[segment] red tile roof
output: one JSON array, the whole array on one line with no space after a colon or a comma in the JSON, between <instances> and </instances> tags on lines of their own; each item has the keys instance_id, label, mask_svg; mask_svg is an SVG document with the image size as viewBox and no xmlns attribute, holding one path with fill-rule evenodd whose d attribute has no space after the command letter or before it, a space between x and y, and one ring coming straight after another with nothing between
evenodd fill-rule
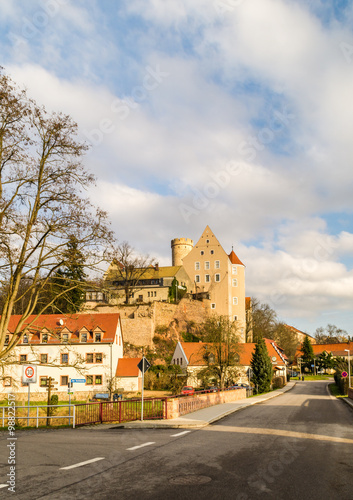
<instances>
[{"instance_id":1,"label":"red tile roof","mask_svg":"<svg viewBox=\"0 0 353 500\"><path fill-rule=\"evenodd\" d=\"M333 356L346 356L349 354L344 350L346 349L350 350L352 356L353 352L353 342L345 342L347 343L342 343L320 344L313 344L312 346L315 357L323 352L332 353ZM297 358L302 355L301 346L297 349L295 357Z\"/></svg>"},{"instance_id":2,"label":"red tile roof","mask_svg":"<svg viewBox=\"0 0 353 500\"><path fill-rule=\"evenodd\" d=\"M229 258L232 264L236 264L244 266L244 265L237 256L233 250L232 251L229 255Z\"/></svg>"},{"instance_id":3,"label":"red tile roof","mask_svg":"<svg viewBox=\"0 0 353 500\"><path fill-rule=\"evenodd\" d=\"M182 342L181 345L188 361L189 365L194 366L204 366L206 363L204 357L205 352L207 352L207 346L213 345L211 343L195 342ZM274 363L279 366L283 366L286 364L281 357L281 356L287 361L287 357L280 348L279 348L275 342L269 339L264 339L267 347L270 358L276 357L276 361ZM239 364L245 366L249 366L251 362L251 356L255 349L255 343L239 343Z\"/></svg>"},{"instance_id":4,"label":"red tile roof","mask_svg":"<svg viewBox=\"0 0 353 500\"><path fill-rule=\"evenodd\" d=\"M29 316L25 323L25 327L34 320L33 324L28 328L29 343L40 343L40 332L44 329L48 330L48 344L55 344L60 343L58 337L50 339L50 334L58 335L62 332L69 331L69 342L79 342L79 332L84 329L91 333L87 341L94 342L93 336L93 332L97 331L97 334L101 330L102 334L102 338L101 342L105 342L109 343L114 341L115 336L120 320L120 315L117 313L108 313L100 314L83 314L65 315L61 314L41 315L36 319L35 315ZM14 332L22 316L20 315L12 315L8 327L9 334Z\"/></svg>"},{"instance_id":5,"label":"red tile roof","mask_svg":"<svg viewBox=\"0 0 353 500\"><path fill-rule=\"evenodd\" d=\"M140 362L142 358L119 358L116 373L116 377L138 377L140 372L138 366L137 366L139 362Z\"/></svg>"}]
</instances>

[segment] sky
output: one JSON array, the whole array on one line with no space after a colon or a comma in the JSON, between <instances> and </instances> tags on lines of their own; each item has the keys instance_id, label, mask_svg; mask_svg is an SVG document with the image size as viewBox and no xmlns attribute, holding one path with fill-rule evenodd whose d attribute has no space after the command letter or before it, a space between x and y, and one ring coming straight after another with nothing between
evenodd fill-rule
<instances>
[{"instance_id":1,"label":"sky","mask_svg":"<svg viewBox=\"0 0 353 500\"><path fill-rule=\"evenodd\" d=\"M30 96L49 110L66 112L79 124L80 138L91 146L83 162L98 180L89 194L93 201L108 212L118 242L127 241L141 254L148 254L162 265L171 265L170 241L177 237L192 238L195 244L208 224L225 250L230 253L232 247L246 267L246 294L270 305L281 320L312 335L318 327L334 324L353 335L353 227L352 214L353 98L353 4L342 0L102 0L0 0L0 64L20 87L26 87Z\"/></svg>"}]
</instances>

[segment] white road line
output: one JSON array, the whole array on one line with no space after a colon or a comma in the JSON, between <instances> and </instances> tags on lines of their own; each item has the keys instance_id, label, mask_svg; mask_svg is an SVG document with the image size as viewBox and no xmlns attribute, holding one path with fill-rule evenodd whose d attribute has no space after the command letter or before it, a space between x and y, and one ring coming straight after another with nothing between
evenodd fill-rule
<instances>
[{"instance_id":1,"label":"white road line","mask_svg":"<svg viewBox=\"0 0 353 500\"><path fill-rule=\"evenodd\" d=\"M8 484L0 484L0 489L3 488L7 487L10 485Z\"/></svg>"},{"instance_id":2,"label":"white road line","mask_svg":"<svg viewBox=\"0 0 353 500\"><path fill-rule=\"evenodd\" d=\"M171 437L176 437L184 435L191 432L192 431L186 430L188 431L184 431L170 436Z\"/></svg>"},{"instance_id":3,"label":"white road line","mask_svg":"<svg viewBox=\"0 0 353 500\"><path fill-rule=\"evenodd\" d=\"M132 451L140 448L154 444L156 443L154 442L149 442L136 446L126 449L129 451Z\"/></svg>"},{"instance_id":4,"label":"white road line","mask_svg":"<svg viewBox=\"0 0 353 500\"><path fill-rule=\"evenodd\" d=\"M92 459L82 462L69 466L60 468L60 470L66 470L75 468L83 466L97 461L103 460L106 457L99 457Z\"/></svg>"}]
</instances>

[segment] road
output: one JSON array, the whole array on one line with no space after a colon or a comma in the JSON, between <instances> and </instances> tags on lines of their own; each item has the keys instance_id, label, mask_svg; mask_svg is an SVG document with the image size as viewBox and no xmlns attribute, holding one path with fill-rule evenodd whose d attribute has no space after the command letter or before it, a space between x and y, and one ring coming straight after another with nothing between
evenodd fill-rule
<instances>
[{"instance_id":1,"label":"road","mask_svg":"<svg viewBox=\"0 0 353 500\"><path fill-rule=\"evenodd\" d=\"M299 382L290 392L261 404L252 406L229 416L208 427L199 430L163 429L128 430L109 427L50 430L16 431L16 492L12 497L25 500L40 499L118 499L122 500L175 499L209 500L218 499L245 500L259 499L294 500L351 500L353 496L353 412L348 406L328 395L327 382ZM11 494L2 485L6 484L9 467L7 460L9 453L7 432L1 432L0 498L11 498Z\"/></svg>"}]
</instances>

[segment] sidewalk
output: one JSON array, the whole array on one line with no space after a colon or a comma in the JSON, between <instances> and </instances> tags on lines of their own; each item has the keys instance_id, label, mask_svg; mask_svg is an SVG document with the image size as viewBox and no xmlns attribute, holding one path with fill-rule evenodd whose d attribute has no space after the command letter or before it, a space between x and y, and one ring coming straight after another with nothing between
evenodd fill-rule
<instances>
[{"instance_id":1,"label":"sidewalk","mask_svg":"<svg viewBox=\"0 0 353 500\"><path fill-rule=\"evenodd\" d=\"M268 400L281 395L295 387L296 381L290 381L284 388L276 390L272 392L240 400L230 403L221 404L202 409L174 419L158 420L153 420L135 421L114 425L114 428L136 429L139 428L143 429L152 428L202 428L230 414L248 407Z\"/></svg>"}]
</instances>

